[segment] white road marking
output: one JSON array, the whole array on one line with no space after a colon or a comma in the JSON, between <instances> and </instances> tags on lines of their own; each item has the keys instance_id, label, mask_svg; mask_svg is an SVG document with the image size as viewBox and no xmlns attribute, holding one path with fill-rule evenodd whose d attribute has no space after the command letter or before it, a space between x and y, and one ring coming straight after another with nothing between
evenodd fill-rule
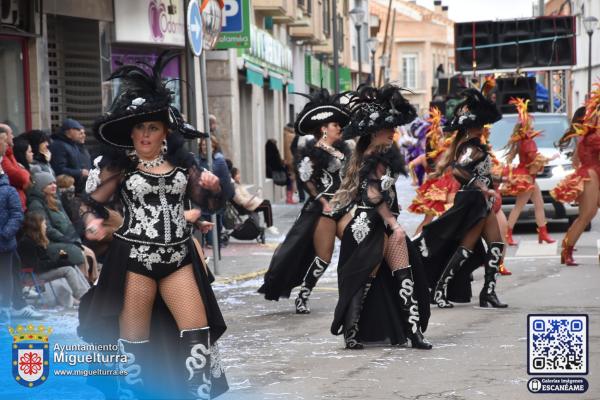
<instances>
[{"instance_id":1,"label":"white road marking","mask_svg":"<svg viewBox=\"0 0 600 400\"><path fill-rule=\"evenodd\" d=\"M534 257L543 256L557 255L557 242L550 244L540 244L536 241L520 240L518 248L516 252L516 256L536 256Z\"/></svg>"}]
</instances>

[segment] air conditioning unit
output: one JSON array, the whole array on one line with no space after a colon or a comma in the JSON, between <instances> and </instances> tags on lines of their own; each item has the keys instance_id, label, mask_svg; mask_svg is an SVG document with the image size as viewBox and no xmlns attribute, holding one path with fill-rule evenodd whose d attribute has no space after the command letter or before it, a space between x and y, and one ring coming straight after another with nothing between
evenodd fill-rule
<instances>
[{"instance_id":1,"label":"air conditioning unit","mask_svg":"<svg viewBox=\"0 0 600 400\"><path fill-rule=\"evenodd\" d=\"M0 19L2 24L11 25L17 26L20 25L19 0L0 0Z\"/></svg>"}]
</instances>

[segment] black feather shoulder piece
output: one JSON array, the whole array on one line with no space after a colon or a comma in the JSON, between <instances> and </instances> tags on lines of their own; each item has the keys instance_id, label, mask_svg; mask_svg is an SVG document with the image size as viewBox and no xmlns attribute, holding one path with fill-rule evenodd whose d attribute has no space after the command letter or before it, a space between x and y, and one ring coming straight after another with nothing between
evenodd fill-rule
<instances>
[{"instance_id":1,"label":"black feather shoulder piece","mask_svg":"<svg viewBox=\"0 0 600 400\"><path fill-rule=\"evenodd\" d=\"M371 175L376 170L378 165L381 164L390 170L391 174L395 175L399 174L407 176L405 161L403 156L399 149L395 144L387 148L378 150L377 150L365 157L363 163L360 173L361 180Z\"/></svg>"}]
</instances>

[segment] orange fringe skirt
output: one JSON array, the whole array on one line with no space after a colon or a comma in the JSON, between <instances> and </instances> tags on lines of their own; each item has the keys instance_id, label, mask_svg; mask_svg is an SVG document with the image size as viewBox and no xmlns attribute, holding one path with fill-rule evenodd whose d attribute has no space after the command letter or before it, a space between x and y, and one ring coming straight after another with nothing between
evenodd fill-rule
<instances>
[{"instance_id":1,"label":"orange fringe skirt","mask_svg":"<svg viewBox=\"0 0 600 400\"><path fill-rule=\"evenodd\" d=\"M450 170L440 177L434 178L428 178L417 190L417 194L408 208L411 213L439 216L452 206L448 201L448 195L458 192L460 185L454 177Z\"/></svg>"}]
</instances>

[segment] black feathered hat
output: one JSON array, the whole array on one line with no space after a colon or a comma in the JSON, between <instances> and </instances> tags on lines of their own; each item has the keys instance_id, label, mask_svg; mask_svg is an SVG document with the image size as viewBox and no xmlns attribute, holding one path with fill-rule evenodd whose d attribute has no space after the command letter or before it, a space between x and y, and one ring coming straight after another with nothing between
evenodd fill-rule
<instances>
[{"instance_id":1,"label":"black feathered hat","mask_svg":"<svg viewBox=\"0 0 600 400\"><path fill-rule=\"evenodd\" d=\"M165 51L157 59L153 66L142 62L137 63L145 66L147 70L138 65L124 65L119 68L110 76L108 80L121 79L121 86L108 112L97 120L94 125L94 134L99 141L114 147L125 149L133 148L131 133L134 126L140 122L155 121L163 121L171 132L178 132L188 139L206 136L184 121L179 111L171 105L173 94L166 84L161 75L163 68L180 53L175 51Z\"/></svg>"},{"instance_id":2,"label":"black feathered hat","mask_svg":"<svg viewBox=\"0 0 600 400\"><path fill-rule=\"evenodd\" d=\"M349 115L344 106L340 102L340 98L345 94L339 94L335 96L331 96L327 90L322 88L313 95L298 93L294 93L309 98L309 101L297 117L294 127L296 134L301 136L303 135L314 134L319 130L321 126L325 125L331 122L338 122L342 128L349 122Z\"/></svg>"},{"instance_id":3,"label":"black feathered hat","mask_svg":"<svg viewBox=\"0 0 600 400\"><path fill-rule=\"evenodd\" d=\"M344 139L371 134L383 129L393 128L410 123L418 116L416 110L402 94L402 88L393 84L387 84L380 88L365 85L361 85L356 92L352 92L349 103L350 111L350 121L344 130Z\"/></svg>"},{"instance_id":4,"label":"black feathered hat","mask_svg":"<svg viewBox=\"0 0 600 400\"><path fill-rule=\"evenodd\" d=\"M453 117L448 121L444 128L445 131L454 131L460 129L477 128L489 124L493 124L502 118L501 114L494 103L489 100L477 89L467 89L460 93L464 100L457 105L454 111Z\"/></svg>"}]
</instances>

